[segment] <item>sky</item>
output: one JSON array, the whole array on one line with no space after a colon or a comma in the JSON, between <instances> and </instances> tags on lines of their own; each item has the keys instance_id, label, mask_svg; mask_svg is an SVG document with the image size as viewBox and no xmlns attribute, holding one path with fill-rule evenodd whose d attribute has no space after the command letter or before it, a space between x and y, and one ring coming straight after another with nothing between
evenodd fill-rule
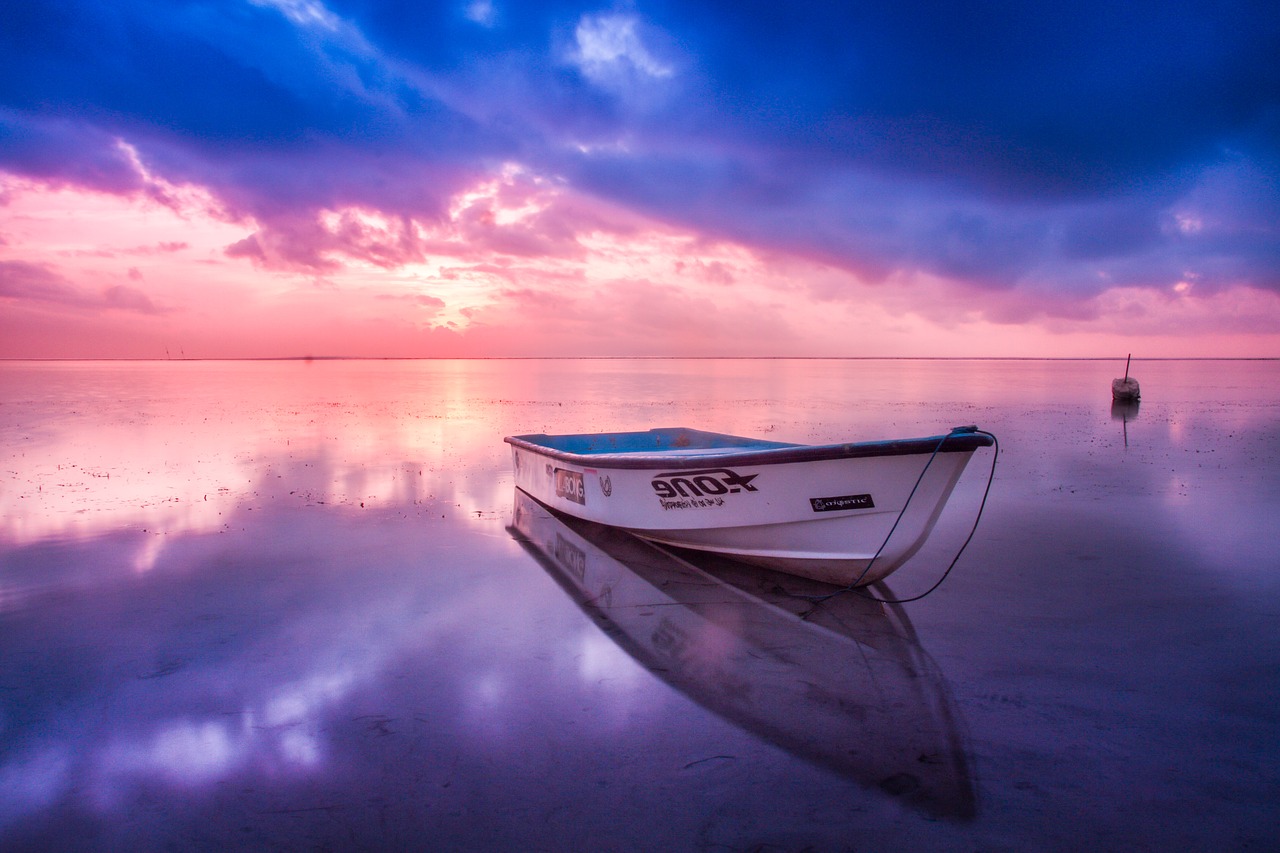
<instances>
[{"instance_id":1,"label":"sky","mask_svg":"<svg viewBox=\"0 0 1280 853\"><path fill-rule=\"evenodd\" d=\"M473 357L565 356L1280 357L1280 5L1270 2L882 3L546 2L370 0L0 0L0 358Z\"/></svg>"}]
</instances>

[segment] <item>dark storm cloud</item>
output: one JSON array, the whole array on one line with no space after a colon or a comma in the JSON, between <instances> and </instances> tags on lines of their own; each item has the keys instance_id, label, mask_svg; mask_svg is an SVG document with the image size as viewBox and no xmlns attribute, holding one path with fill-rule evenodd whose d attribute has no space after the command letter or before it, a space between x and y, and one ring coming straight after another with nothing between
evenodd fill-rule
<instances>
[{"instance_id":1,"label":"dark storm cloud","mask_svg":"<svg viewBox=\"0 0 1280 853\"><path fill-rule=\"evenodd\" d=\"M296 0L220 2L28 2L0 3L0 168L37 178L124 192L142 183L120 140L159 178L208 186L228 207L293 231L318 208L360 204L396 216L439 217L451 195L509 161L654 216L720 236L827 260L877 280L896 272L922 272L979 286L1093 292L1109 284L1166 285L1188 273L1209 289L1243 283L1276 289L1280 211L1280 8L1273 3L910 4L636 3L629 4Z\"/></svg>"}]
</instances>

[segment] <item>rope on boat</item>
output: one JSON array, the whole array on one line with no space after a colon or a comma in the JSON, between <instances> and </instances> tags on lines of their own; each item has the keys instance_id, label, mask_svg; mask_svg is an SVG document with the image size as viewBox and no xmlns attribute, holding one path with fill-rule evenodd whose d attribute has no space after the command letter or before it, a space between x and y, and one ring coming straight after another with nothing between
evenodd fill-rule
<instances>
[{"instance_id":1,"label":"rope on boat","mask_svg":"<svg viewBox=\"0 0 1280 853\"><path fill-rule=\"evenodd\" d=\"M954 427L949 433L941 438L913 487L888 534L867 565L858 576L845 587L821 596L797 595L796 597L818 604L850 591L869 600L887 604L903 604L920 600L938 588L954 568L975 534L986 504L994 478L999 452L998 439L994 434L973 426ZM992 439L994 452L987 483L973 524L967 536L947 568L933 585L920 594L904 599L880 598L857 588L887 545L909 506L911 501L933 462L948 438L964 434L986 435Z\"/></svg>"}]
</instances>

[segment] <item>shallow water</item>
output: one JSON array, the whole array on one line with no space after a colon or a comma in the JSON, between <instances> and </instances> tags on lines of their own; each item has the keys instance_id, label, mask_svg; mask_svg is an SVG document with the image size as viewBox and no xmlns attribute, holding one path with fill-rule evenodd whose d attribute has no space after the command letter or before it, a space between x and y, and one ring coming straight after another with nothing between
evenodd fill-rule
<instances>
[{"instance_id":1,"label":"shallow water","mask_svg":"<svg viewBox=\"0 0 1280 853\"><path fill-rule=\"evenodd\" d=\"M0 363L0 848L9 849L795 849L1265 849L1277 846L1280 565L1280 362L1134 362L1144 395L1136 413L1112 412L1109 383L1124 365L1090 361L605 361ZM504 434L692 427L806 443L935 434L971 422L998 434L1002 449L983 523L952 575L931 597L897 608L846 596L811 610L805 582L696 558L686 561L601 529L564 523L516 501ZM926 589L968 532L989 468L988 450L976 456L929 545L888 583L898 597Z\"/></svg>"}]
</instances>

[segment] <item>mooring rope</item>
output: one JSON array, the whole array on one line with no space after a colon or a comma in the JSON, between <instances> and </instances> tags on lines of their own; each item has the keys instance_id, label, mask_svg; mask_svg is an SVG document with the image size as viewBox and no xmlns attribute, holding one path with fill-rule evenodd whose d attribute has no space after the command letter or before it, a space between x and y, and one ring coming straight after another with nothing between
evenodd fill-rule
<instances>
[{"instance_id":1,"label":"mooring rope","mask_svg":"<svg viewBox=\"0 0 1280 853\"><path fill-rule=\"evenodd\" d=\"M947 435L942 436L916 481L887 536L860 574L846 586L821 596L799 595L794 596L818 604L850 591L869 600L889 604L903 604L920 600L938 588L951 572L972 539L982 516L993 481L999 450L998 439L994 434L973 426L954 427ZM978 511L968 535L946 569L934 584L918 595L902 599L890 599L877 597L857 588L891 539L934 460L948 439L955 435L986 435L992 439L994 452L988 479Z\"/></svg>"}]
</instances>

